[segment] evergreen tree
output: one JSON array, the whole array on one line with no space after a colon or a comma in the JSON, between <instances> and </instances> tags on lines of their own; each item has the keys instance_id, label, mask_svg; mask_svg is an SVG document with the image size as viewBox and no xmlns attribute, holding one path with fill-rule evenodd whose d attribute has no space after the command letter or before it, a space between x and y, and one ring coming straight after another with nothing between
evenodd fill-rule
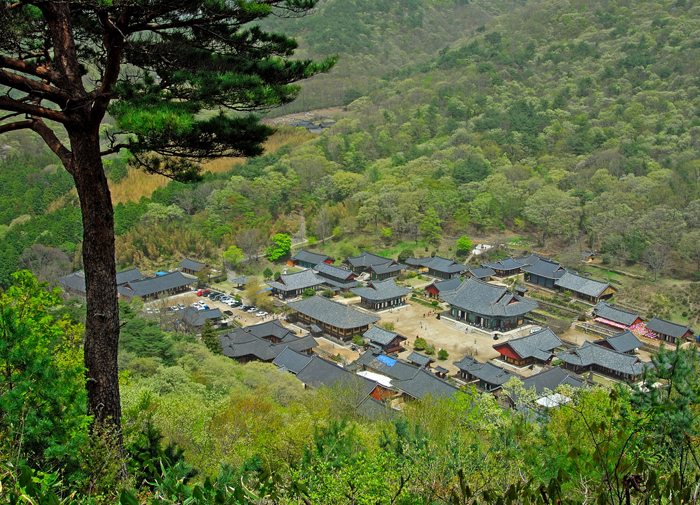
<instances>
[{"instance_id":1,"label":"evergreen tree","mask_svg":"<svg viewBox=\"0 0 700 505\"><path fill-rule=\"evenodd\" d=\"M218 337L218 335L213 326L210 319L206 319L205 323L203 327L201 337L202 341L205 345L212 353L217 354L222 354L222 345Z\"/></svg>"},{"instance_id":2,"label":"evergreen tree","mask_svg":"<svg viewBox=\"0 0 700 505\"><path fill-rule=\"evenodd\" d=\"M148 171L186 180L196 179L198 167L189 160L225 156L252 156L262 154L261 143L274 131L251 115L238 114L285 104L295 99L300 88L292 83L327 70L335 63L332 58L319 65L310 60L290 59L298 44L286 36L264 32L255 22L270 15L302 15L314 7L316 0L264 0L237 2L215 0L211 2L147 0L135 2L125 0L68 2L32 1L5 4L0 12L0 83L7 90L0 99L0 109L5 111L0 133L25 129L34 132L48 145L74 179L80 203L84 229L83 246L88 312L85 341L88 404L97 424L108 422L115 426L119 445L121 412L118 379L117 354L119 333L113 207L101 157L128 147L136 163ZM108 110L117 124L103 131L101 124ZM106 134L106 146L99 141L102 133ZM218 114L199 114L214 109Z\"/></svg>"}]
</instances>

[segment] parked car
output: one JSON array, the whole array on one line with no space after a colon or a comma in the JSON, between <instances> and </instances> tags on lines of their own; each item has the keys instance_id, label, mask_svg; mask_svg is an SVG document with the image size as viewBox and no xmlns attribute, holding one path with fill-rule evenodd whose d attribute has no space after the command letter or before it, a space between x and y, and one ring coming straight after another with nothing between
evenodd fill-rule
<instances>
[{"instance_id":1,"label":"parked car","mask_svg":"<svg viewBox=\"0 0 700 505\"><path fill-rule=\"evenodd\" d=\"M169 307L169 310L175 312L179 310L179 307L176 305Z\"/></svg>"},{"instance_id":2,"label":"parked car","mask_svg":"<svg viewBox=\"0 0 700 505\"><path fill-rule=\"evenodd\" d=\"M152 314L153 312L154 311L150 308L146 308L145 310L147 314Z\"/></svg>"},{"instance_id":3,"label":"parked car","mask_svg":"<svg viewBox=\"0 0 700 505\"><path fill-rule=\"evenodd\" d=\"M250 313L251 313L251 314L256 312L257 310L258 312L258 308L256 307L252 307L250 308L245 312Z\"/></svg>"},{"instance_id":4,"label":"parked car","mask_svg":"<svg viewBox=\"0 0 700 505\"><path fill-rule=\"evenodd\" d=\"M183 310L187 307L182 303L178 303L177 306L181 309L179 310Z\"/></svg>"},{"instance_id":5,"label":"parked car","mask_svg":"<svg viewBox=\"0 0 700 505\"><path fill-rule=\"evenodd\" d=\"M233 302L229 305L232 307L238 307L242 305L242 302L237 300L233 300Z\"/></svg>"},{"instance_id":6,"label":"parked car","mask_svg":"<svg viewBox=\"0 0 700 505\"><path fill-rule=\"evenodd\" d=\"M263 317L268 315L268 312L263 311L259 311L261 312L256 313L256 317Z\"/></svg>"},{"instance_id":7,"label":"parked car","mask_svg":"<svg viewBox=\"0 0 700 505\"><path fill-rule=\"evenodd\" d=\"M233 312L229 310L224 310L223 313L224 314L228 316L234 315L233 314Z\"/></svg>"},{"instance_id":8,"label":"parked car","mask_svg":"<svg viewBox=\"0 0 700 505\"><path fill-rule=\"evenodd\" d=\"M159 308L155 308L154 311L154 313L158 314L160 313L160 309Z\"/></svg>"}]
</instances>

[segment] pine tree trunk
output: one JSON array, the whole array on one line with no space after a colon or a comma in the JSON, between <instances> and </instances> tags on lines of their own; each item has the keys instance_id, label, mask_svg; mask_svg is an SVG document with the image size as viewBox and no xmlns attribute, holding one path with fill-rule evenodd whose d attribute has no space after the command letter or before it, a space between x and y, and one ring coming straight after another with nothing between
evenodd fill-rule
<instances>
[{"instance_id":1,"label":"pine tree trunk","mask_svg":"<svg viewBox=\"0 0 700 505\"><path fill-rule=\"evenodd\" d=\"M91 131L69 131L73 158L74 178L81 206L83 223L83 258L87 299L87 308L84 353L84 362L86 367L89 414L94 415L94 423L97 428L105 427L113 429L119 446L122 440L120 425L121 411L117 362L119 331L119 318L117 297L114 228L114 215L108 183L103 168L97 126Z\"/></svg>"}]
</instances>

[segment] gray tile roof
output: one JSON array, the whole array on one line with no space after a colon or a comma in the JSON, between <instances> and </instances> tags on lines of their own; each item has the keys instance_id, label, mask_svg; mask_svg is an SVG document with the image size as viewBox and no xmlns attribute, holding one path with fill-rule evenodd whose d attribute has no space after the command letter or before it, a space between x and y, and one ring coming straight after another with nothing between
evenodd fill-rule
<instances>
[{"instance_id":1,"label":"gray tile roof","mask_svg":"<svg viewBox=\"0 0 700 505\"><path fill-rule=\"evenodd\" d=\"M370 420L393 420L397 415L397 411L385 404L369 396L368 396L356 407L356 413Z\"/></svg>"},{"instance_id":2,"label":"gray tile roof","mask_svg":"<svg viewBox=\"0 0 700 505\"><path fill-rule=\"evenodd\" d=\"M513 377L519 377L519 375L497 366L489 362L482 363L470 357L466 356L460 361L454 363L459 369L467 372L478 379L495 386L501 386Z\"/></svg>"},{"instance_id":3,"label":"gray tile roof","mask_svg":"<svg viewBox=\"0 0 700 505\"><path fill-rule=\"evenodd\" d=\"M318 287L323 283L322 279L314 274L312 270L304 270L302 271L290 274L281 274L280 277L273 281L266 282L266 284L273 288L283 292L301 290Z\"/></svg>"},{"instance_id":4,"label":"gray tile roof","mask_svg":"<svg viewBox=\"0 0 700 505\"><path fill-rule=\"evenodd\" d=\"M451 292L442 294L442 299L452 306L475 313L492 317L497 316L510 317L523 315L537 308L538 304L535 300L518 296L514 294L505 287L490 284L472 277L465 280L458 288Z\"/></svg>"},{"instance_id":5,"label":"gray tile roof","mask_svg":"<svg viewBox=\"0 0 700 505\"><path fill-rule=\"evenodd\" d=\"M203 310L198 310L190 306L191 307L187 307L182 317L182 320L192 326L198 327L204 325L207 319L214 320L221 319L223 316L219 308Z\"/></svg>"},{"instance_id":6,"label":"gray tile roof","mask_svg":"<svg viewBox=\"0 0 700 505\"><path fill-rule=\"evenodd\" d=\"M179 264L179 267L197 272L198 272L206 268L208 265L205 263L194 260L188 258L184 258Z\"/></svg>"},{"instance_id":7,"label":"gray tile roof","mask_svg":"<svg viewBox=\"0 0 700 505\"><path fill-rule=\"evenodd\" d=\"M422 368L411 378L404 380L396 380L391 382L395 387L413 398L420 399L430 396L434 398L453 398L459 389Z\"/></svg>"},{"instance_id":8,"label":"gray tile roof","mask_svg":"<svg viewBox=\"0 0 700 505\"><path fill-rule=\"evenodd\" d=\"M396 299L407 295L412 292L412 289L403 287L397 285L394 279L389 279L382 281L373 281L369 283L367 287L354 288L349 291L365 299L377 302Z\"/></svg>"},{"instance_id":9,"label":"gray tile roof","mask_svg":"<svg viewBox=\"0 0 700 505\"><path fill-rule=\"evenodd\" d=\"M85 275L83 270L81 270L58 278L58 284L81 293L86 293L85 282ZM136 268L132 268L121 272L117 272L116 277L117 285L122 285L128 282L144 278L142 273Z\"/></svg>"},{"instance_id":10,"label":"gray tile roof","mask_svg":"<svg viewBox=\"0 0 700 505\"><path fill-rule=\"evenodd\" d=\"M351 280L352 277L356 277L356 274L350 270L343 268L336 267L322 262L312 268L324 277L328 277L334 279L338 281L346 281Z\"/></svg>"},{"instance_id":11,"label":"gray tile roof","mask_svg":"<svg viewBox=\"0 0 700 505\"><path fill-rule=\"evenodd\" d=\"M574 377L563 369L559 367L554 367L521 380L525 389L535 388L536 394L541 395L545 390L554 391L558 386L567 384L575 388L580 388L584 386L584 382Z\"/></svg>"},{"instance_id":12,"label":"gray tile roof","mask_svg":"<svg viewBox=\"0 0 700 505\"><path fill-rule=\"evenodd\" d=\"M378 351L368 350L361 355L353 364L360 369L367 368L393 379L402 380L407 380L415 376L419 368L418 366L411 364L399 359L391 358Z\"/></svg>"},{"instance_id":13,"label":"gray tile roof","mask_svg":"<svg viewBox=\"0 0 700 505\"><path fill-rule=\"evenodd\" d=\"M58 278L57 281L58 285L64 288L68 288L81 293L86 293L85 282L85 273L81 270Z\"/></svg>"},{"instance_id":14,"label":"gray tile roof","mask_svg":"<svg viewBox=\"0 0 700 505\"><path fill-rule=\"evenodd\" d=\"M610 287L609 283L598 281L582 276L570 271L566 271L560 278L556 280L555 285L560 288L566 290L596 298L602 294L606 289Z\"/></svg>"},{"instance_id":15,"label":"gray tile roof","mask_svg":"<svg viewBox=\"0 0 700 505\"><path fill-rule=\"evenodd\" d=\"M295 254L291 259L293 261L302 261L306 263L314 264L314 265L325 262L326 260L330 260L335 261L335 259L327 255L320 253L316 253L312 252L302 249Z\"/></svg>"},{"instance_id":16,"label":"gray tile roof","mask_svg":"<svg viewBox=\"0 0 700 505\"><path fill-rule=\"evenodd\" d=\"M308 335L304 337L296 338L279 343L274 343L254 335L242 328L236 330L219 336L219 339L222 345L222 352L224 356L235 358L242 358L252 356L258 360L268 362L273 360L278 356L287 348L298 352L307 351L314 348L318 345L317 341L312 337Z\"/></svg>"},{"instance_id":17,"label":"gray tile roof","mask_svg":"<svg viewBox=\"0 0 700 505\"><path fill-rule=\"evenodd\" d=\"M389 345L392 341L398 337L402 341L407 339L400 335L395 332L387 330L373 324L363 335L364 337L368 339L372 342L382 345Z\"/></svg>"},{"instance_id":18,"label":"gray tile roof","mask_svg":"<svg viewBox=\"0 0 700 505\"><path fill-rule=\"evenodd\" d=\"M556 357L566 363L580 367L588 367L594 365L625 374L636 376L642 373L645 365L636 356L620 353L589 342L585 342L577 349L570 349L557 354Z\"/></svg>"},{"instance_id":19,"label":"gray tile roof","mask_svg":"<svg viewBox=\"0 0 700 505\"><path fill-rule=\"evenodd\" d=\"M651 321L646 324L646 329L655 333L666 335L676 338L682 338L688 331L693 332L690 327L681 325L667 321L657 317L653 317Z\"/></svg>"},{"instance_id":20,"label":"gray tile roof","mask_svg":"<svg viewBox=\"0 0 700 505\"><path fill-rule=\"evenodd\" d=\"M437 281L432 284L438 291L441 294L445 292L451 291L457 288L462 282L459 276L451 279L441 281Z\"/></svg>"},{"instance_id":21,"label":"gray tile roof","mask_svg":"<svg viewBox=\"0 0 700 505\"><path fill-rule=\"evenodd\" d=\"M524 261L515 259L511 257L504 259L491 263L483 263L482 266L485 267L489 267L495 270L515 270L519 269L524 265Z\"/></svg>"},{"instance_id":22,"label":"gray tile roof","mask_svg":"<svg viewBox=\"0 0 700 505\"><path fill-rule=\"evenodd\" d=\"M483 267L471 268L468 270L471 274L473 276L477 278L482 279L486 277L490 277L495 275L495 272L491 267Z\"/></svg>"},{"instance_id":23,"label":"gray tile roof","mask_svg":"<svg viewBox=\"0 0 700 505\"><path fill-rule=\"evenodd\" d=\"M135 281L136 280L141 279L145 276L136 268L132 268L121 272L117 272L116 277L117 285L121 285L131 281Z\"/></svg>"},{"instance_id":24,"label":"gray tile roof","mask_svg":"<svg viewBox=\"0 0 700 505\"><path fill-rule=\"evenodd\" d=\"M616 307L604 301L601 301L594 307L593 312L594 316L603 318L621 324L628 326L633 325L636 320L640 318L638 314L622 309Z\"/></svg>"},{"instance_id":25,"label":"gray tile roof","mask_svg":"<svg viewBox=\"0 0 700 505\"><path fill-rule=\"evenodd\" d=\"M626 353L630 352L642 347L642 343L631 331L625 331L609 337L608 338L595 341L594 343L600 345L606 342L617 352Z\"/></svg>"},{"instance_id":26,"label":"gray tile roof","mask_svg":"<svg viewBox=\"0 0 700 505\"><path fill-rule=\"evenodd\" d=\"M566 272L563 266L556 262L547 259L537 258L537 261L530 265L522 265L521 270L525 272L549 279L560 279Z\"/></svg>"},{"instance_id":27,"label":"gray tile roof","mask_svg":"<svg viewBox=\"0 0 700 505\"><path fill-rule=\"evenodd\" d=\"M426 267L433 270L450 274L463 272L469 269L468 267L455 261L444 257L434 256L435 257L417 258L410 257L406 261L407 265Z\"/></svg>"},{"instance_id":28,"label":"gray tile roof","mask_svg":"<svg viewBox=\"0 0 700 505\"><path fill-rule=\"evenodd\" d=\"M180 271L174 271L163 276L159 276L128 282L119 292L132 297L137 296L142 297L165 291L172 289L180 288L194 284L197 280L183 275Z\"/></svg>"},{"instance_id":29,"label":"gray tile roof","mask_svg":"<svg viewBox=\"0 0 700 505\"><path fill-rule=\"evenodd\" d=\"M498 348L505 346L509 346L522 358L528 358L532 357L546 362L552 355L552 351L563 344L562 342L551 329L545 328L534 333L493 345L494 349L498 350Z\"/></svg>"},{"instance_id":30,"label":"gray tile roof","mask_svg":"<svg viewBox=\"0 0 700 505\"><path fill-rule=\"evenodd\" d=\"M349 257L344 261L351 264L354 268L361 267L366 268L374 265L378 265L386 263L393 260L390 258L384 257L364 251L358 256L354 257Z\"/></svg>"},{"instance_id":31,"label":"gray tile roof","mask_svg":"<svg viewBox=\"0 0 700 505\"><path fill-rule=\"evenodd\" d=\"M391 260L381 264L374 264L369 266L368 269L380 275L390 273L398 272L405 269L405 265L397 263Z\"/></svg>"},{"instance_id":32,"label":"gray tile roof","mask_svg":"<svg viewBox=\"0 0 700 505\"><path fill-rule=\"evenodd\" d=\"M412 351L406 358L406 360L411 362L421 367L426 365L430 363L434 363L435 361L434 359L422 354L415 351Z\"/></svg>"},{"instance_id":33,"label":"gray tile roof","mask_svg":"<svg viewBox=\"0 0 700 505\"><path fill-rule=\"evenodd\" d=\"M274 359L272 363L281 369L296 374L300 371L312 360L312 356L305 355L295 351L286 346L279 355Z\"/></svg>"},{"instance_id":34,"label":"gray tile roof","mask_svg":"<svg viewBox=\"0 0 700 505\"><path fill-rule=\"evenodd\" d=\"M271 337L277 338L283 340L290 337L296 339L296 333L283 326L277 319L245 327L244 330L260 338L267 339Z\"/></svg>"},{"instance_id":35,"label":"gray tile roof","mask_svg":"<svg viewBox=\"0 0 700 505\"><path fill-rule=\"evenodd\" d=\"M301 370L296 375L298 379L312 387L316 388L324 386L329 387L346 387L356 390L359 398L363 399L372 392L377 385L377 383L363 377L350 373L335 363L318 356L313 356L313 359Z\"/></svg>"},{"instance_id":36,"label":"gray tile roof","mask_svg":"<svg viewBox=\"0 0 700 505\"><path fill-rule=\"evenodd\" d=\"M381 318L362 312L340 303L328 299L319 295L286 304L291 308L309 317L337 328L346 329L356 328L375 323Z\"/></svg>"},{"instance_id":37,"label":"gray tile roof","mask_svg":"<svg viewBox=\"0 0 700 505\"><path fill-rule=\"evenodd\" d=\"M247 284L248 280L248 276L241 276L230 280L231 284L238 285L243 285Z\"/></svg>"}]
</instances>

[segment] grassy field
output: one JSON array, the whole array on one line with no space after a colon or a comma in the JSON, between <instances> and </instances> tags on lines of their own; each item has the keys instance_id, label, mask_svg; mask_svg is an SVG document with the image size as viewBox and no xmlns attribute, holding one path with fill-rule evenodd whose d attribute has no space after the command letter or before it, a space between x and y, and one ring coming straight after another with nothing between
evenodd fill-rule
<instances>
[{"instance_id":1,"label":"grassy field","mask_svg":"<svg viewBox=\"0 0 700 505\"><path fill-rule=\"evenodd\" d=\"M149 197L157 189L166 185L170 179L160 175L151 175L140 169L130 169L127 177L118 183L110 183L110 188L113 204L122 203L128 201L138 202L141 197ZM265 152L274 152L284 145L297 146L315 137L305 129L301 128L281 127L265 144ZM245 158L220 158L201 164L202 173L208 172L215 173L229 172L235 164L245 163Z\"/></svg>"}]
</instances>

